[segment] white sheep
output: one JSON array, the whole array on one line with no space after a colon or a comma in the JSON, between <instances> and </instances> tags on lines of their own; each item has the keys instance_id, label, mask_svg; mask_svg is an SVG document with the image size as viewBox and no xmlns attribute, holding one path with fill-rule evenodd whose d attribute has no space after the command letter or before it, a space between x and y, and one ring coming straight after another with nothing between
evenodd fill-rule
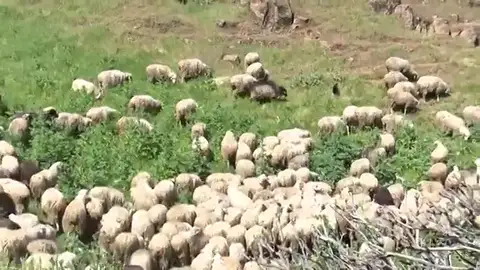
<instances>
[{"instance_id":1,"label":"white sheep","mask_svg":"<svg viewBox=\"0 0 480 270\"><path fill-rule=\"evenodd\" d=\"M418 93L416 84L413 83L408 81L403 81L395 84L393 88L388 89L387 94L387 95L389 98L393 98L397 92L408 92L415 96L416 98L418 95Z\"/></svg>"},{"instance_id":2,"label":"white sheep","mask_svg":"<svg viewBox=\"0 0 480 270\"><path fill-rule=\"evenodd\" d=\"M453 133L457 133L463 136L465 140L468 140L471 134L463 119L446 111L438 111L435 116L435 121L442 131L450 134Z\"/></svg>"},{"instance_id":3,"label":"white sheep","mask_svg":"<svg viewBox=\"0 0 480 270\"><path fill-rule=\"evenodd\" d=\"M15 180L7 178L0 178L0 185L4 192L8 194L11 198L15 204L16 211L19 215L24 212L26 206L25 205L28 201L30 194L29 188L24 184Z\"/></svg>"},{"instance_id":4,"label":"white sheep","mask_svg":"<svg viewBox=\"0 0 480 270\"><path fill-rule=\"evenodd\" d=\"M389 57L385 62L385 67L386 65L387 72L393 71L397 71L402 73L404 75L411 81L416 81L418 77L417 73L412 67L408 60L400 58L401 57Z\"/></svg>"},{"instance_id":5,"label":"white sheep","mask_svg":"<svg viewBox=\"0 0 480 270\"><path fill-rule=\"evenodd\" d=\"M147 112L156 113L160 112L162 109L162 105L160 101L156 99L149 95L134 95L129 101L127 106L129 110L134 111L143 111Z\"/></svg>"},{"instance_id":6,"label":"white sheep","mask_svg":"<svg viewBox=\"0 0 480 270\"><path fill-rule=\"evenodd\" d=\"M75 78L77 79L74 79L71 86L71 90L75 91L76 92L80 91L84 92L88 95L92 95L92 94L96 97L100 94L100 90L95 84L91 82L80 78Z\"/></svg>"},{"instance_id":7,"label":"white sheep","mask_svg":"<svg viewBox=\"0 0 480 270\"><path fill-rule=\"evenodd\" d=\"M75 131L81 131L91 125L92 121L90 118L84 117L81 115L77 113L60 112L55 120L55 122L59 127L72 130Z\"/></svg>"},{"instance_id":8,"label":"white sheep","mask_svg":"<svg viewBox=\"0 0 480 270\"><path fill-rule=\"evenodd\" d=\"M6 155L16 156L16 152L14 147L11 144L4 140L0 140L0 157L2 157Z\"/></svg>"},{"instance_id":9,"label":"white sheep","mask_svg":"<svg viewBox=\"0 0 480 270\"><path fill-rule=\"evenodd\" d=\"M345 122L343 121L342 117L338 116L327 116L320 118L317 123L317 125L319 129L319 133L327 133L327 134L340 130L346 130L348 135L349 133L349 129Z\"/></svg>"},{"instance_id":10,"label":"white sheep","mask_svg":"<svg viewBox=\"0 0 480 270\"><path fill-rule=\"evenodd\" d=\"M395 109L401 108L403 110L403 114L406 115L408 109L413 109L417 110L418 108L419 102L410 92L398 91L394 96L391 102L390 107L392 111Z\"/></svg>"},{"instance_id":11,"label":"white sheep","mask_svg":"<svg viewBox=\"0 0 480 270\"><path fill-rule=\"evenodd\" d=\"M86 114L87 118L91 119L93 124L97 124L111 119L116 115L118 115L118 111L110 107L106 106L102 106L98 107L93 107L88 110Z\"/></svg>"},{"instance_id":12,"label":"white sheep","mask_svg":"<svg viewBox=\"0 0 480 270\"><path fill-rule=\"evenodd\" d=\"M230 83L232 91L235 91L233 96L242 97L243 97L249 94L249 91L254 83L258 82L256 78L255 79L252 75L246 74L239 74L232 76L230 79Z\"/></svg>"},{"instance_id":13,"label":"white sheep","mask_svg":"<svg viewBox=\"0 0 480 270\"><path fill-rule=\"evenodd\" d=\"M185 59L181 60L177 63L179 72L180 81L183 82L200 77L210 77L212 74L210 67L197 58L193 58L189 59Z\"/></svg>"},{"instance_id":14,"label":"white sheep","mask_svg":"<svg viewBox=\"0 0 480 270\"><path fill-rule=\"evenodd\" d=\"M155 233L155 228L154 224L150 221L148 213L146 210L140 210L135 212L132 216L131 228L131 232L139 235L144 239L146 243L148 243Z\"/></svg>"},{"instance_id":15,"label":"white sheep","mask_svg":"<svg viewBox=\"0 0 480 270\"><path fill-rule=\"evenodd\" d=\"M394 87L398 82L407 81L409 79L400 72L396 71L390 71L386 74L385 74L383 79L386 89L388 89Z\"/></svg>"},{"instance_id":16,"label":"white sheep","mask_svg":"<svg viewBox=\"0 0 480 270\"><path fill-rule=\"evenodd\" d=\"M258 53L256 52L250 52L245 55L244 60L245 69L252 64L258 62L260 62L260 57Z\"/></svg>"},{"instance_id":17,"label":"white sheep","mask_svg":"<svg viewBox=\"0 0 480 270\"><path fill-rule=\"evenodd\" d=\"M264 81L268 80L268 74L261 63L260 62L256 62L248 66L245 72L246 74L250 75L259 81Z\"/></svg>"},{"instance_id":18,"label":"white sheep","mask_svg":"<svg viewBox=\"0 0 480 270\"><path fill-rule=\"evenodd\" d=\"M160 64L151 64L147 66L145 70L147 75L147 81L151 83L164 82L168 81L172 83L176 83L177 79L177 74L168 66Z\"/></svg>"},{"instance_id":19,"label":"white sheep","mask_svg":"<svg viewBox=\"0 0 480 270\"><path fill-rule=\"evenodd\" d=\"M201 122L198 122L193 125L192 124L191 131L191 137L193 138L201 136L206 137L208 136L207 132L207 128L205 123Z\"/></svg>"},{"instance_id":20,"label":"white sheep","mask_svg":"<svg viewBox=\"0 0 480 270\"><path fill-rule=\"evenodd\" d=\"M198 103L194 100L190 98L186 99L183 99L178 102L175 106L175 116L176 120L183 124L182 125L186 124L187 120L188 117L197 110L198 106Z\"/></svg>"},{"instance_id":21,"label":"white sheep","mask_svg":"<svg viewBox=\"0 0 480 270\"><path fill-rule=\"evenodd\" d=\"M476 123L480 123L480 106L466 106L462 112L463 117L467 125L471 125Z\"/></svg>"},{"instance_id":22,"label":"white sheep","mask_svg":"<svg viewBox=\"0 0 480 270\"><path fill-rule=\"evenodd\" d=\"M265 102L273 100L280 100L284 99L288 96L286 88L278 85L274 82L270 80L266 81L253 83L248 91L250 94L250 100L255 101L261 102Z\"/></svg>"},{"instance_id":23,"label":"white sheep","mask_svg":"<svg viewBox=\"0 0 480 270\"><path fill-rule=\"evenodd\" d=\"M128 126L131 126L145 132L151 132L153 129L153 125L146 120L142 118L134 117L123 116L117 121L116 126L117 130L119 134L123 134Z\"/></svg>"},{"instance_id":24,"label":"white sheep","mask_svg":"<svg viewBox=\"0 0 480 270\"><path fill-rule=\"evenodd\" d=\"M124 72L120 70L112 69L114 70L107 70L100 72L97 76L98 83L100 88L103 90L121 85L126 82L131 82L133 78L132 74L128 72ZM104 93L104 91L102 91L102 96Z\"/></svg>"},{"instance_id":25,"label":"white sheep","mask_svg":"<svg viewBox=\"0 0 480 270\"><path fill-rule=\"evenodd\" d=\"M47 189L42 195L40 201L40 208L43 214L46 223L50 225L55 226L58 231L60 228L60 224L62 217L63 213L67 206L67 201L63 194L57 189L52 187Z\"/></svg>"},{"instance_id":26,"label":"white sheep","mask_svg":"<svg viewBox=\"0 0 480 270\"><path fill-rule=\"evenodd\" d=\"M427 95L432 94L436 95L437 102L439 101L440 97L440 95L448 95L451 93L451 89L447 83L440 78L436 76L422 76L418 79L417 83L417 87L419 92L419 95L424 99L422 100L426 100Z\"/></svg>"},{"instance_id":27,"label":"white sheep","mask_svg":"<svg viewBox=\"0 0 480 270\"><path fill-rule=\"evenodd\" d=\"M79 235L84 236L88 228L88 215L86 205L90 200L90 199L87 195L88 190L83 189L78 192L76 197L69 203L65 209L64 214L62 218L62 228L64 232L69 233L75 232Z\"/></svg>"}]
</instances>

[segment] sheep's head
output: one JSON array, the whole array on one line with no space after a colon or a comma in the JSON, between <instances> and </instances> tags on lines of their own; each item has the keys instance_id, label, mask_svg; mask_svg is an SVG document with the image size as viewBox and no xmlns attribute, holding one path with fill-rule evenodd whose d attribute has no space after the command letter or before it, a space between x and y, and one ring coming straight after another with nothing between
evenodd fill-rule
<instances>
[{"instance_id":1,"label":"sheep's head","mask_svg":"<svg viewBox=\"0 0 480 270\"><path fill-rule=\"evenodd\" d=\"M467 127L463 126L459 128L459 133L464 136L464 140L467 141L469 138L471 134L469 129Z\"/></svg>"},{"instance_id":2,"label":"sheep's head","mask_svg":"<svg viewBox=\"0 0 480 270\"><path fill-rule=\"evenodd\" d=\"M289 96L287 94L287 91L285 87L281 86L279 86L279 88L281 96L285 97Z\"/></svg>"},{"instance_id":3,"label":"sheep's head","mask_svg":"<svg viewBox=\"0 0 480 270\"><path fill-rule=\"evenodd\" d=\"M176 73L172 71L173 72L170 72L168 76L170 77L168 78L172 81L171 82L175 84L177 81L177 75Z\"/></svg>"},{"instance_id":4,"label":"sheep's head","mask_svg":"<svg viewBox=\"0 0 480 270\"><path fill-rule=\"evenodd\" d=\"M126 72L125 75L125 80L128 82L132 82L133 80L133 75L130 73Z\"/></svg>"}]
</instances>

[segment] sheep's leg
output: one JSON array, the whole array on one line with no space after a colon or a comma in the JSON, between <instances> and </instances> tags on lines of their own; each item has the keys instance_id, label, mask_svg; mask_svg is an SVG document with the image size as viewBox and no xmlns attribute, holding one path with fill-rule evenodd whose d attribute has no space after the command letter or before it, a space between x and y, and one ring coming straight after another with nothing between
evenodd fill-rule
<instances>
[{"instance_id":1,"label":"sheep's leg","mask_svg":"<svg viewBox=\"0 0 480 270\"><path fill-rule=\"evenodd\" d=\"M403 111L404 117L407 113L408 106L406 104L404 107L404 113Z\"/></svg>"},{"instance_id":2,"label":"sheep's leg","mask_svg":"<svg viewBox=\"0 0 480 270\"><path fill-rule=\"evenodd\" d=\"M437 102L441 101L440 100L438 92L436 95Z\"/></svg>"},{"instance_id":3,"label":"sheep's leg","mask_svg":"<svg viewBox=\"0 0 480 270\"><path fill-rule=\"evenodd\" d=\"M346 125L347 135L348 137L350 134L350 129L349 125Z\"/></svg>"}]
</instances>

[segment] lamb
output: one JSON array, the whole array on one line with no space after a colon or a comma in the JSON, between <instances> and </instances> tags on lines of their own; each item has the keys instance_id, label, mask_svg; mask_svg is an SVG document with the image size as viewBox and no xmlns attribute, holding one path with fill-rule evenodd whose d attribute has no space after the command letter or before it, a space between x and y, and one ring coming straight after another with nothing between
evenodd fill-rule
<instances>
[{"instance_id":1,"label":"lamb","mask_svg":"<svg viewBox=\"0 0 480 270\"><path fill-rule=\"evenodd\" d=\"M160 82L166 82L168 81L175 84L177 80L177 74L168 66L160 64L151 64L147 66L145 70L147 75L147 81L154 84Z\"/></svg>"},{"instance_id":2,"label":"lamb","mask_svg":"<svg viewBox=\"0 0 480 270\"><path fill-rule=\"evenodd\" d=\"M153 130L153 126L146 120L142 118L135 117L131 117L123 116L118 120L116 125L118 133L120 134L124 134L127 127L127 126L131 126L137 128L142 131L145 132L150 132Z\"/></svg>"},{"instance_id":3,"label":"lamb","mask_svg":"<svg viewBox=\"0 0 480 270\"><path fill-rule=\"evenodd\" d=\"M61 192L55 188L49 188L42 194L40 202L40 208L47 224L51 225L56 227L57 231L62 227L61 223L64 212L68 204L66 200Z\"/></svg>"},{"instance_id":4,"label":"lamb","mask_svg":"<svg viewBox=\"0 0 480 270\"><path fill-rule=\"evenodd\" d=\"M246 132L246 133L241 134L238 141L239 143L241 142L246 144L249 148L251 150L255 149L257 145L257 138L255 134L250 132Z\"/></svg>"},{"instance_id":5,"label":"lamb","mask_svg":"<svg viewBox=\"0 0 480 270\"><path fill-rule=\"evenodd\" d=\"M190 98L186 99L183 99L178 102L175 106L175 116L176 120L180 122L183 125L185 125L189 116L196 111L198 107L198 103L194 100Z\"/></svg>"},{"instance_id":6,"label":"lamb","mask_svg":"<svg viewBox=\"0 0 480 270\"><path fill-rule=\"evenodd\" d=\"M191 58L193 59L185 59L181 60L177 63L178 65L179 75L181 83L182 82L186 82L189 80L204 76L205 77L210 77L212 76L212 72L209 66L204 63L199 59L195 58Z\"/></svg>"},{"instance_id":7,"label":"lamb","mask_svg":"<svg viewBox=\"0 0 480 270\"><path fill-rule=\"evenodd\" d=\"M407 80L409 79L400 72L396 71L390 71L386 74L385 74L383 79L386 89L388 89L394 87L397 83L405 81L409 81Z\"/></svg>"},{"instance_id":8,"label":"lamb","mask_svg":"<svg viewBox=\"0 0 480 270\"><path fill-rule=\"evenodd\" d=\"M469 126L476 123L480 123L480 106L466 106L462 112L463 117L467 125L469 125Z\"/></svg>"},{"instance_id":9,"label":"lamb","mask_svg":"<svg viewBox=\"0 0 480 270\"><path fill-rule=\"evenodd\" d=\"M317 125L319 129L319 133L325 133L329 134L336 131L341 130L346 130L348 135L350 134L349 129L345 122L343 121L342 117L338 116L327 116L320 118L317 124Z\"/></svg>"},{"instance_id":10,"label":"lamb","mask_svg":"<svg viewBox=\"0 0 480 270\"><path fill-rule=\"evenodd\" d=\"M110 107L106 106L102 106L98 107L93 107L88 110L86 114L87 118L91 119L93 124L97 124L106 121L110 120L119 113L118 111Z\"/></svg>"},{"instance_id":11,"label":"lamb","mask_svg":"<svg viewBox=\"0 0 480 270\"><path fill-rule=\"evenodd\" d=\"M248 91L250 94L250 100L257 101L261 103L266 102L273 100L284 100L287 96L287 91L285 87L277 85L276 83L270 80L265 81L253 83Z\"/></svg>"},{"instance_id":12,"label":"lamb","mask_svg":"<svg viewBox=\"0 0 480 270\"><path fill-rule=\"evenodd\" d=\"M130 101L129 101L127 106L129 110L134 111L140 111L147 112L155 114L159 113L162 109L162 105L160 101L156 99L149 95L136 95L132 97L131 97Z\"/></svg>"},{"instance_id":13,"label":"lamb","mask_svg":"<svg viewBox=\"0 0 480 270\"><path fill-rule=\"evenodd\" d=\"M208 141L205 137L201 136L193 139L192 144L192 150L199 153L201 156L205 157L209 160L212 160L213 158L213 151L211 151L210 145Z\"/></svg>"},{"instance_id":14,"label":"lamb","mask_svg":"<svg viewBox=\"0 0 480 270\"><path fill-rule=\"evenodd\" d=\"M435 116L435 121L442 131L450 134L454 133L458 133L464 137L464 140L468 140L471 134L469 129L466 126L465 121L461 118L446 111L438 111Z\"/></svg>"},{"instance_id":15,"label":"lamb","mask_svg":"<svg viewBox=\"0 0 480 270\"><path fill-rule=\"evenodd\" d=\"M96 98L100 93L100 89L93 83L89 81L79 78L75 78L72 83L71 88L74 92L76 92L80 91L84 92L88 95L90 95L94 94Z\"/></svg>"},{"instance_id":16,"label":"lamb","mask_svg":"<svg viewBox=\"0 0 480 270\"><path fill-rule=\"evenodd\" d=\"M406 115L406 114L409 108L410 109L418 110L419 101L411 94L412 93L400 91L395 94L391 103L390 107L392 110L397 109L400 107L403 109L403 114Z\"/></svg>"},{"instance_id":17,"label":"lamb","mask_svg":"<svg viewBox=\"0 0 480 270\"><path fill-rule=\"evenodd\" d=\"M258 62L260 62L260 57L258 53L256 52L250 52L245 55L244 60L245 69L252 64Z\"/></svg>"},{"instance_id":18,"label":"lamb","mask_svg":"<svg viewBox=\"0 0 480 270\"><path fill-rule=\"evenodd\" d=\"M255 164L250 160L246 159L242 159L237 161L236 160L235 170L236 174L241 176L242 178L246 178L255 176L256 172L255 168Z\"/></svg>"},{"instance_id":19,"label":"lamb","mask_svg":"<svg viewBox=\"0 0 480 270\"><path fill-rule=\"evenodd\" d=\"M248 66L245 73L252 76L253 77L257 80L260 81L264 81L268 80L268 74L261 63L260 62L256 62Z\"/></svg>"},{"instance_id":20,"label":"lamb","mask_svg":"<svg viewBox=\"0 0 480 270\"><path fill-rule=\"evenodd\" d=\"M407 77L409 81L415 81L418 79L418 75L416 71L412 68L408 60L403 59L399 57L390 57L385 61L385 65L388 72L392 71L396 71L400 72Z\"/></svg>"},{"instance_id":21,"label":"lamb","mask_svg":"<svg viewBox=\"0 0 480 270\"><path fill-rule=\"evenodd\" d=\"M445 82L440 78L436 76L422 76L418 79L417 83L417 87L420 95L423 99L425 101L427 96L430 94L434 94L436 97L438 103L441 95L448 95L451 93L451 89L447 83Z\"/></svg>"},{"instance_id":22,"label":"lamb","mask_svg":"<svg viewBox=\"0 0 480 270\"><path fill-rule=\"evenodd\" d=\"M120 70L113 69L111 70L107 70L100 72L97 76L98 83L100 88L102 89L101 94L102 95L104 94L104 90L118 86L123 84L127 82L132 82L133 78L132 74L128 72L124 72ZM99 97L98 95L97 98Z\"/></svg>"}]
</instances>

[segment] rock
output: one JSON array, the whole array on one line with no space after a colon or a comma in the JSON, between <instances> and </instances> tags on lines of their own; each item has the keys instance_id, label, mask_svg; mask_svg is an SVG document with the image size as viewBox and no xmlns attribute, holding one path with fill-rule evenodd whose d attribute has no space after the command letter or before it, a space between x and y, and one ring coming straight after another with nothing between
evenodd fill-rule
<instances>
[{"instance_id":1,"label":"rock","mask_svg":"<svg viewBox=\"0 0 480 270\"><path fill-rule=\"evenodd\" d=\"M290 0L251 0L250 5L250 9L257 18L257 19L261 20L262 26L263 27L271 29L275 29L292 25L294 19L294 15L291 7Z\"/></svg>"}]
</instances>

